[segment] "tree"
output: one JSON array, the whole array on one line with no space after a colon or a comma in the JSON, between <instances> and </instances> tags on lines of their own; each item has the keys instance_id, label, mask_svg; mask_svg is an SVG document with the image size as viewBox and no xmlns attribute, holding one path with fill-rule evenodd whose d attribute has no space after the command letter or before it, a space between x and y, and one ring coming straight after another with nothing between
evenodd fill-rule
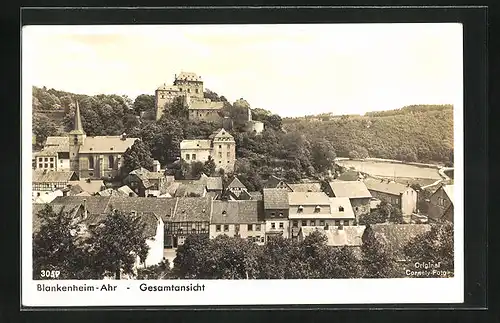
<instances>
[{"instance_id":1,"label":"tree","mask_svg":"<svg viewBox=\"0 0 500 323\"><path fill-rule=\"evenodd\" d=\"M189 111L187 106L184 101L184 97L180 96L179 97L175 97L171 103L167 103L166 108L166 109L171 116L176 118L183 119L188 119Z\"/></svg>"},{"instance_id":2,"label":"tree","mask_svg":"<svg viewBox=\"0 0 500 323\"><path fill-rule=\"evenodd\" d=\"M312 144L311 151L312 159L312 163L315 169L320 172L324 172L332 168L333 168L334 163L336 156L334 148L332 144L324 139L316 141Z\"/></svg>"},{"instance_id":3,"label":"tree","mask_svg":"<svg viewBox=\"0 0 500 323\"><path fill-rule=\"evenodd\" d=\"M454 273L454 245L453 240L454 230L452 222L445 221L445 222L434 224L431 227L430 231L420 234L409 241L404 248L404 253L408 260L412 263L418 262L423 263L439 264L439 268L436 268L436 272L431 271L431 275L435 277L442 276L443 272L445 277L453 277Z\"/></svg>"},{"instance_id":4,"label":"tree","mask_svg":"<svg viewBox=\"0 0 500 323\"><path fill-rule=\"evenodd\" d=\"M151 280L168 279L172 276L170 268L170 264L168 260L165 260L159 264L137 269L137 274L136 279L141 280Z\"/></svg>"},{"instance_id":5,"label":"tree","mask_svg":"<svg viewBox=\"0 0 500 323\"><path fill-rule=\"evenodd\" d=\"M385 201L382 201L377 207L376 209L371 211L370 214L362 215L360 218L360 225L383 223L387 223L387 221L396 224L403 224L403 217L402 213L400 209Z\"/></svg>"},{"instance_id":6,"label":"tree","mask_svg":"<svg viewBox=\"0 0 500 323\"><path fill-rule=\"evenodd\" d=\"M153 95L142 94L138 96L137 96L133 104L133 106L134 110L137 115L140 115L141 112L147 112L154 111L155 109L155 96Z\"/></svg>"},{"instance_id":7,"label":"tree","mask_svg":"<svg viewBox=\"0 0 500 323\"><path fill-rule=\"evenodd\" d=\"M56 136L59 132L54 122L49 119L46 115L39 113L33 113L32 121L33 123L32 130L36 137L36 141L37 145L41 145L44 143L48 136Z\"/></svg>"},{"instance_id":8,"label":"tree","mask_svg":"<svg viewBox=\"0 0 500 323\"><path fill-rule=\"evenodd\" d=\"M263 279L281 279L290 278L289 268L292 261L293 248L297 248L297 244L290 239L286 239L281 236L277 236L269 239L263 248L263 251L259 260L259 267L260 269L258 278Z\"/></svg>"},{"instance_id":9,"label":"tree","mask_svg":"<svg viewBox=\"0 0 500 323\"><path fill-rule=\"evenodd\" d=\"M199 178L203 172L205 167L204 165L205 164L200 161L194 161L196 162L192 162L191 167L191 174L190 174L192 178Z\"/></svg>"},{"instance_id":10,"label":"tree","mask_svg":"<svg viewBox=\"0 0 500 323\"><path fill-rule=\"evenodd\" d=\"M360 278L362 274L362 270L361 265L358 260L351 247L347 246L341 247L327 247L325 250L325 256L321 260L320 275L322 279L343 278Z\"/></svg>"},{"instance_id":11,"label":"tree","mask_svg":"<svg viewBox=\"0 0 500 323\"><path fill-rule=\"evenodd\" d=\"M121 273L130 275L134 274L133 268L138 258L143 263L148 255L149 247L146 243L146 224L140 216L136 215L131 215L121 212L115 211L109 214L94 227L89 229L90 236L88 242L92 249L93 258L98 272L101 277L113 274L117 280L121 278Z\"/></svg>"},{"instance_id":12,"label":"tree","mask_svg":"<svg viewBox=\"0 0 500 323\"><path fill-rule=\"evenodd\" d=\"M153 159L149 150L149 148L144 142L140 140L136 140L132 146L126 150L123 156L123 164L121 170L123 175L127 174L136 169L142 167L151 171L153 170Z\"/></svg>"},{"instance_id":13,"label":"tree","mask_svg":"<svg viewBox=\"0 0 500 323\"><path fill-rule=\"evenodd\" d=\"M390 252L385 242L377 237L371 226L367 225L362 237L362 244L361 248L363 273L363 277L368 278L387 278L394 277L395 271L395 265Z\"/></svg>"},{"instance_id":14,"label":"tree","mask_svg":"<svg viewBox=\"0 0 500 323\"><path fill-rule=\"evenodd\" d=\"M207 264L211 252L210 247L211 243L207 235L192 234L187 236L183 244L178 247L174 261L174 265L173 272L175 276L179 278L190 279L194 278L197 279L210 279L211 278L213 268Z\"/></svg>"},{"instance_id":15,"label":"tree","mask_svg":"<svg viewBox=\"0 0 500 323\"><path fill-rule=\"evenodd\" d=\"M203 166L203 173L208 176L211 176L215 174L215 171L216 167L215 162L211 156L209 156L207 162L206 160Z\"/></svg>"},{"instance_id":16,"label":"tree","mask_svg":"<svg viewBox=\"0 0 500 323\"><path fill-rule=\"evenodd\" d=\"M41 271L54 270L60 272L59 279L81 279L79 278L94 279L97 277L87 266L90 258L81 245L76 234L79 228L71 214L63 210L58 213L54 212L50 204L46 204L44 208L36 215L40 221L40 230L33 232L33 279L44 279L41 276ZM80 276L85 273L84 277Z\"/></svg>"},{"instance_id":17,"label":"tree","mask_svg":"<svg viewBox=\"0 0 500 323\"><path fill-rule=\"evenodd\" d=\"M278 131L282 129L282 119L279 115L275 114L268 116L265 125L266 123L266 126L270 127L275 130L279 130Z\"/></svg>"}]
</instances>

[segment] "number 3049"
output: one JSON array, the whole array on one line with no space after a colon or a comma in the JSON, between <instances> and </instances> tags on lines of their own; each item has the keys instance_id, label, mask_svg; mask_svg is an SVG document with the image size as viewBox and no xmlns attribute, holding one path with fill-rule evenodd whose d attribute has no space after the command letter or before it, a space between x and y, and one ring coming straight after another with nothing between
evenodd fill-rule
<instances>
[{"instance_id":1,"label":"number 3049","mask_svg":"<svg viewBox=\"0 0 500 323\"><path fill-rule=\"evenodd\" d=\"M41 273L41 277L44 278L52 278L54 279L59 277L60 273L60 271L50 270L42 270Z\"/></svg>"}]
</instances>

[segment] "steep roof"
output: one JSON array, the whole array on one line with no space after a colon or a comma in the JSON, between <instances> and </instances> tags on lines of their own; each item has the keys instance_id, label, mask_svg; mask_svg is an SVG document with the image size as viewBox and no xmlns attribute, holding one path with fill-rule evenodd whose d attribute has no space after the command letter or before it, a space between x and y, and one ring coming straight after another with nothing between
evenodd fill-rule
<instances>
[{"instance_id":1,"label":"steep roof","mask_svg":"<svg viewBox=\"0 0 500 323\"><path fill-rule=\"evenodd\" d=\"M354 219L355 215L350 202L349 198L345 197L336 197L334 198L329 198L330 202L331 210L332 217L337 218ZM343 211L340 210L343 209Z\"/></svg>"},{"instance_id":2,"label":"steep roof","mask_svg":"<svg viewBox=\"0 0 500 323\"><path fill-rule=\"evenodd\" d=\"M292 190L294 192L322 192L321 185L321 183L317 182L309 182L311 183L306 183L288 184L288 185Z\"/></svg>"},{"instance_id":3,"label":"steep roof","mask_svg":"<svg viewBox=\"0 0 500 323\"><path fill-rule=\"evenodd\" d=\"M399 196L400 194L410 188L412 188L407 185L403 184L392 181L376 179L368 178L364 180L364 182L368 190L372 190L374 191L386 193Z\"/></svg>"},{"instance_id":4,"label":"steep roof","mask_svg":"<svg viewBox=\"0 0 500 323\"><path fill-rule=\"evenodd\" d=\"M92 194L100 191L105 185L103 181L101 180L91 180L89 183L85 180L78 180L76 181L71 181L68 183L72 185L76 185L80 186L82 190Z\"/></svg>"},{"instance_id":5,"label":"steep roof","mask_svg":"<svg viewBox=\"0 0 500 323\"><path fill-rule=\"evenodd\" d=\"M108 206L106 212L112 211L114 209L121 211L126 212L134 211L139 213L142 212L151 212L162 218L164 222L170 221L173 217L175 210L177 199L171 198L161 198L133 197L122 197L112 196Z\"/></svg>"},{"instance_id":6,"label":"steep roof","mask_svg":"<svg viewBox=\"0 0 500 323\"><path fill-rule=\"evenodd\" d=\"M263 200L263 196L261 192L247 192L251 197L252 200L257 200L261 201Z\"/></svg>"},{"instance_id":7,"label":"steep roof","mask_svg":"<svg viewBox=\"0 0 500 323\"><path fill-rule=\"evenodd\" d=\"M49 146L45 147L41 150L37 152L34 153L34 156L39 157L52 157L57 156L58 152L60 151L59 146Z\"/></svg>"},{"instance_id":8,"label":"steep roof","mask_svg":"<svg viewBox=\"0 0 500 323\"><path fill-rule=\"evenodd\" d=\"M443 185L443 187L442 187L444 191L450 200L453 205L454 203L454 185Z\"/></svg>"},{"instance_id":9,"label":"steep roof","mask_svg":"<svg viewBox=\"0 0 500 323\"><path fill-rule=\"evenodd\" d=\"M278 188L279 186L283 186L290 191L292 191L291 187L281 178L279 178L273 175L271 175L264 183L264 188Z\"/></svg>"},{"instance_id":10,"label":"steep roof","mask_svg":"<svg viewBox=\"0 0 500 323\"><path fill-rule=\"evenodd\" d=\"M249 200L241 201L226 201L214 200L213 205L211 223L214 224L248 224L262 221L263 211L263 206L261 201L253 201Z\"/></svg>"},{"instance_id":11,"label":"steep roof","mask_svg":"<svg viewBox=\"0 0 500 323\"><path fill-rule=\"evenodd\" d=\"M68 182L77 178L75 172L71 171L54 171L36 170L32 170L32 183L47 183L64 182Z\"/></svg>"},{"instance_id":12,"label":"steep roof","mask_svg":"<svg viewBox=\"0 0 500 323\"><path fill-rule=\"evenodd\" d=\"M288 191L286 190L274 188L264 188L263 191L264 209L285 209L289 208Z\"/></svg>"},{"instance_id":13,"label":"steep roof","mask_svg":"<svg viewBox=\"0 0 500 323\"><path fill-rule=\"evenodd\" d=\"M127 149L131 147L138 138L126 138L124 139L120 136L99 136L91 137L87 136L85 139L83 144L80 149L80 153L108 153L123 154Z\"/></svg>"},{"instance_id":14,"label":"steep roof","mask_svg":"<svg viewBox=\"0 0 500 323\"><path fill-rule=\"evenodd\" d=\"M48 136L46 140L44 145L44 149L46 149L49 147L54 147L54 149L58 152L69 152L69 138L66 136Z\"/></svg>"},{"instance_id":15,"label":"steep roof","mask_svg":"<svg viewBox=\"0 0 500 323\"><path fill-rule=\"evenodd\" d=\"M222 177L206 177L204 181L205 181L207 189L208 190L222 190L223 188L223 186Z\"/></svg>"},{"instance_id":16,"label":"steep roof","mask_svg":"<svg viewBox=\"0 0 500 323\"><path fill-rule=\"evenodd\" d=\"M330 205L330 200L328 196L323 192L288 192L288 197L289 205Z\"/></svg>"},{"instance_id":17,"label":"steep roof","mask_svg":"<svg viewBox=\"0 0 500 323\"><path fill-rule=\"evenodd\" d=\"M155 172L150 171L142 167L139 168L134 170L129 173L130 174L137 175L144 178L149 179L159 179L165 177L163 173Z\"/></svg>"},{"instance_id":18,"label":"steep roof","mask_svg":"<svg viewBox=\"0 0 500 323\"><path fill-rule=\"evenodd\" d=\"M209 139L211 139L214 141L230 141L234 142L234 137L228 132L223 128L220 128L212 133L209 137Z\"/></svg>"},{"instance_id":19,"label":"steep roof","mask_svg":"<svg viewBox=\"0 0 500 323\"><path fill-rule=\"evenodd\" d=\"M163 84L157 88L157 90L164 91L174 92L178 92L180 91L178 87L174 85L169 85Z\"/></svg>"},{"instance_id":20,"label":"steep roof","mask_svg":"<svg viewBox=\"0 0 500 323\"><path fill-rule=\"evenodd\" d=\"M203 150L211 149L211 142L210 140L202 139L196 139L192 140L182 140L180 144L180 149L183 150L188 150L186 149L192 150L196 149Z\"/></svg>"},{"instance_id":21,"label":"steep roof","mask_svg":"<svg viewBox=\"0 0 500 323\"><path fill-rule=\"evenodd\" d=\"M228 188L242 188L246 189L245 185L235 176L231 182L228 186Z\"/></svg>"},{"instance_id":22,"label":"steep roof","mask_svg":"<svg viewBox=\"0 0 500 323\"><path fill-rule=\"evenodd\" d=\"M178 199L177 197L178 201L174 217L173 217L172 221L180 222L187 221L210 221L210 216L212 203L212 199L207 197L203 198L197 197L182 197Z\"/></svg>"},{"instance_id":23,"label":"steep roof","mask_svg":"<svg viewBox=\"0 0 500 323\"><path fill-rule=\"evenodd\" d=\"M362 237L365 227L363 226L344 226L342 230L337 227L330 227L327 231L323 228L309 227L301 227L301 234L303 238L304 238L314 232L318 231L324 234L327 238L327 246L362 246Z\"/></svg>"},{"instance_id":24,"label":"steep roof","mask_svg":"<svg viewBox=\"0 0 500 323\"><path fill-rule=\"evenodd\" d=\"M196 194L196 195L201 197L205 195L206 192L204 184L181 183L177 189L174 196L177 197L184 197L188 196L192 194Z\"/></svg>"},{"instance_id":25,"label":"steep roof","mask_svg":"<svg viewBox=\"0 0 500 323\"><path fill-rule=\"evenodd\" d=\"M87 211L92 214L98 214L105 213L109 204L111 197L91 196L58 196L49 204L53 206L58 205L68 205L83 204L84 200L86 200Z\"/></svg>"},{"instance_id":26,"label":"steep roof","mask_svg":"<svg viewBox=\"0 0 500 323\"><path fill-rule=\"evenodd\" d=\"M372 196L363 182L359 181L333 181L328 183L335 197L361 198L371 198Z\"/></svg>"},{"instance_id":27,"label":"steep roof","mask_svg":"<svg viewBox=\"0 0 500 323\"><path fill-rule=\"evenodd\" d=\"M204 101L191 101L188 108L190 110L219 110L223 109L225 103L221 102L216 102L208 101L210 102Z\"/></svg>"},{"instance_id":28,"label":"steep roof","mask_svg":"<svg viewBox=\"0 0 500 323\"><path fill-rule=\"evenodd\" d=\"M129 198L131 193L133 195L130 197L136 197L138 196L129 186L125 185L123 185L116 190L121 193L122 193L123 196L129 196Z\"/></svg>"}]
</instances>

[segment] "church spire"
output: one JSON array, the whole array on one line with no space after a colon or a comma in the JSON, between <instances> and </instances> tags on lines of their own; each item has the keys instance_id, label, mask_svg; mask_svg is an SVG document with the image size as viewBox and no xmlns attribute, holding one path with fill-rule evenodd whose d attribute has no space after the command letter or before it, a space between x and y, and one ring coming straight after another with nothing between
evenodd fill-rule
<instances>
[{"instance_id":1,"label":"church spire","mask_svg":"<svg viewBox=\"0 0 500 323\"><path fill-rule=\"evenodd\" d=\"M86 132L84 132L81 120L80 110L78 101L76 101L76 107L74 119L73 130L70 132L75 133L79 133L83 134Z\"/></svg>"}]
</instances>

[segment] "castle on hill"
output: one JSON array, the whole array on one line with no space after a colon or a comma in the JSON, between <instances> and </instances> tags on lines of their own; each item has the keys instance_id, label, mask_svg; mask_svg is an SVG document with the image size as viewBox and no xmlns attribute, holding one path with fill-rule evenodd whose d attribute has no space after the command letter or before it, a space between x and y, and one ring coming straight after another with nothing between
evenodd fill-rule
<instances>
[{"instance_id":1,"label":"castle on hill","mask_svg":"<svg viewBox=\"0 0 500 323\"><path fill-rule=\"evenodd\" d=\"M222 125L227 128L224 116L222 111L224 107L224 102L213 102L209 99L204 97L204 84L202 78L195 73L187 72L182 72L179 74L175 74L173 85L166 85L166 83L156 89L155 94L156 121L160 119L167 105L173 102L176 97L182 97L184 103L188 108L188 118L191 120L213 122ZM248 107L248 115L245 130L249 132L261 133L264 129L264 123L252 120L252 116L250 107Z\"/></svg>"}]
</instances>

